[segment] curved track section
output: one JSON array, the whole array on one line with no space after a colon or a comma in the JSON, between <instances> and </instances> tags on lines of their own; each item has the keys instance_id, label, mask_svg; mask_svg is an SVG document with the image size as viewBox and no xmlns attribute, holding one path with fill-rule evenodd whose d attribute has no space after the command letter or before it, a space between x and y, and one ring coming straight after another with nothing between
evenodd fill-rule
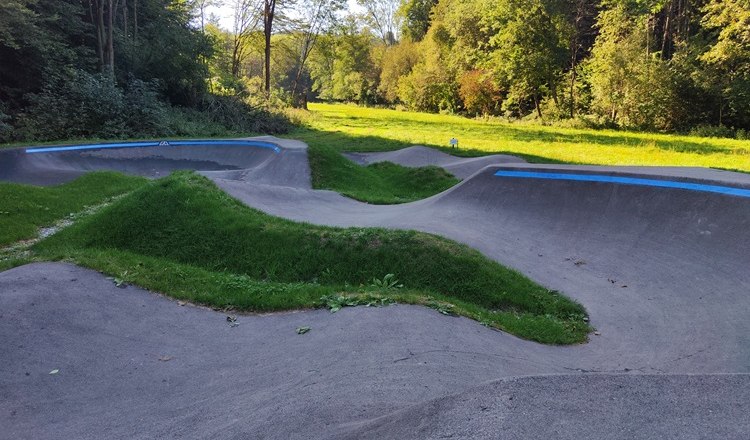
<instances>
[{"instance_id":1,"label":"curved track section","mask_svg":"<svg viewBox=\"0 0 750 440\"><path fill-rule=\"evenodd\" d=\"M344 156L361 165L367 165L382 162L390 162L409 167L439 166L445 169L458 178L464 179L470 176L480 169L488 165L510 163L525 163L523 159L513 156L500 154L477 157L456 157L435 149L422 146L412 146L401 150L369 153L345 153Z\"/></svg>"},{"instance_id":2,"label":"curved track section","mask_svg":"<svg viewBox=\"0 0 750 440\"><path fill-rule=\"evenodd\" d=\"M0 180L39 185L50 185L62 183L72 180L86 172L98 170L109 170L155 178L162 177L176 170L196 170L210 177L286 186L310 187L309 169L306 159L306 145L293 141L283 141L285 148L278 147L278 141L271 136L247 139L154 141L150 142L132 142L26 148L0 150Z\"/></svg>"},{"instance_id":3,"label":"curved track section","mask_svg":"<svg viewBox=\"0 0 750 440\"><path fill-rule=\"evenodd\" d=\"M251 206L279 216L326 225L411 228L436 233L473 246L490 257L580 301L587 308L597 332L589 343L572 347L546 347L487 329L464 318L446 318L424 307L348 308L334 315L317 311L240 318L239 327L228 327L222 313L186 306L132 287L122 292L96 273L64 264L35 264L0 273L0 331L8 340L0 346L0 392L11 398L0 401L0 420L19 436L92 438L104 431L116 438L190 437L229 438L641 438L748 438L750 374L750 252L750 198L741 195L750 188L749 175L710 170L685 168L547 166L516 163L486 166L452 189L423 201L398 206L375 206L353 201L333 192L310 190L305 145L277 140L283 151L231 160L238 169L203 170L224 190ZM54 168L31 160L33 170L60 169L53 157ZM302 337L293 332L298 325L314 329ZM199 159L227 163L208 154ZM699 189L728 188L718 192Z\"/></svg>"},{"instance_id":4,"label":"curved track section","mask_svg":"<svg viewBox=\"0 0 750 440\"><path fill-rule=\"evenodd\" d=\"M583 346L560 349L547 347L544 356L572 370L605 372L634 371L645 373L717 373L750 372L750 325L743 315L750 307L750 252L750 199L706 192L633 185L565 180L507 178L495 175L502 170L628 176L682 182L697 182L735 188L750 188L750 176L704 169L543 166L539 165L489 166L457 186L429 199L405 205L376 206L360 203L331 192L304 190L283 190L263 185L248 186L237 182L217 180L218 184L232 195L271 214L309 222L341 226L381 226L416 229L436 233L470 245L503 264L513 267L552 289L559 290L583 303L599 333ZM530 344L518 340L518 352L525 352Z\"/></svg>"}]
</instances>

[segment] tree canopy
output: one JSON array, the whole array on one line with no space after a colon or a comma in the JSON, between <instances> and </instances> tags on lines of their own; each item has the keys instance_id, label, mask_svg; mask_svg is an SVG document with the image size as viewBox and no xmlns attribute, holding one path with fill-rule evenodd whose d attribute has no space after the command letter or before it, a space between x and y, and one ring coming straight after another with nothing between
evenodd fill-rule
<instances>
[{"instance_id":1,"label":"tree canopy","mask_svg":"<svg viewBox=\"0 0 750 440\"><path fill-rule=\"evenodd\" d=\"M548 121L574 118L587 124L663 131L701 129L744 134L750 127L750 0L358 0L359 10L347 12L345 0L4 0L0 6L0 140L41 139L91 135L108 136L156 133L161 125L176 133L189 124L173 123L184 118L239 129L260 118L263 110L286 106L305 107L309 100L349 101L365 105L397 106L413 110ZM223 30L209 8L220 3L234 12L234 27ZM53 116L44 112L52 105L59 109Z\"/></svg>"}]
</instances>

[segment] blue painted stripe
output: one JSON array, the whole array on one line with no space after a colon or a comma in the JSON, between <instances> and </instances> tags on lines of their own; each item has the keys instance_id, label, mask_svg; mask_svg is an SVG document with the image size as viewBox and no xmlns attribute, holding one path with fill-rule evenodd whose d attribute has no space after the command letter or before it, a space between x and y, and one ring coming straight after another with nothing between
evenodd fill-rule
<instances>
[{"instance_id":1,"label":"blue painted stripe","mask_svg":"<svg viewBox=\"0 0 750 440\"><path fill-rule=\"evenodd\" d=\"M601 175L554 173L522 171L498 170L494 176L503 177L540 179L613 183L617 184L647 186L664 188L679 189L715 193L750 198L750 190L746 189L724 186L665 180L638 178L617 176Z\"/></svg>"},{"instance_id":2,"label":"blue painted stripe","mask_svg":"<svg viewBox=\"0 0 750 440\"><path fill-rule=\"evenodd\" d=\"M156 141L134 142L89 144L49 147L45 147L29 148L24 151L27 153L44 153L74 151L98 149L130 148L143 147L157 147L163 142L168 142L168 146L172 147L187 146L235 146L254 147L271 149L277 154L281 152L281 148L271 142L242 140L178 140L174 141Z\"/></svg>"}]
</instances>

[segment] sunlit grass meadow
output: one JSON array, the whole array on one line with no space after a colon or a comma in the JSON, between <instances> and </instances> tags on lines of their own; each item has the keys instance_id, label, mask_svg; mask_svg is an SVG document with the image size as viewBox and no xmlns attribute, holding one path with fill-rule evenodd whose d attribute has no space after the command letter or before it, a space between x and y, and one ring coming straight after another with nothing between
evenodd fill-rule
<instances>
[{"instance_id":1,"label":"sunlit grass meadow","mask_svg":"<svg viewBox=\"0 0 750 440\"><path fill-rule=\"evenodd\" d=\"M513 123L496 120L470 119L458 116L409 112L395 110L366 108L352 105L315 103L309 105L310 113L304 118L305 127L293 131L289 136L305 140L312 146L320 144L342 151L366 151L387 150L413 145L422 145L448 148L450 138L457 137L461 154L494 153L500 152L521 155L535 162L558 162L601 165L660 165L712 167L750 172L750 141L680 135L572 128L525 123Z\"/></svg>"}]
</instances>

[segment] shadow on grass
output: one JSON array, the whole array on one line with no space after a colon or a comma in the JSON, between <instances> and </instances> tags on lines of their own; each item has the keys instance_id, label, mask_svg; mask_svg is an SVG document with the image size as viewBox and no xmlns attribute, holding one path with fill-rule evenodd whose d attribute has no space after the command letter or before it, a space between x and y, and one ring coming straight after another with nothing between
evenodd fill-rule
<instances>
[{"instance_id":1,"label":"shadow on grass","mask_svg":"<svg viewBox=\"0 0 750 440\"><path fill-rule=\"evenodd\" d=\"M525 142L578 143L584 143L596 146L615 146L639 148L646 147L653 147L661 150L685 153L703 154L730 153L734 149L701 142L692 141L681 139L655 139L649 136L660 134L647 132L597 133L592 132L580 133L568 133L564 131L557 131L552 127L545 129L536 128L532 126L523 126L513 127L508 124L490 123L468 119L464 120L459 123L443 122L439 124L425 121L416 122L408 119L398 120L389 120L386 125L382 119L374 117L358 116L345 116L327 115L327 118L341 120L341 126L358 127L370 127L385 126L403 130L413 129L415 124L420 124L426 126L435 125L436 130L449 131L459 134L469 131L479 134L486 133L486 137ZM381 148L389 150L398 148Z\"/></svg>"},{"instance_id":2,"label":"shadow on grass","mask_svg":"<svg viewBox=\"0 0 750 440\"><path fill-rule=\"evenodd\" d=\"M298 128L288 135L288 137L304 141L312 148L329 148L340 152L371 152L392 151L407 148L417 144L370 135L363 136L353 135L338 131L323 131L310 128ZM585 164L578 162L568 162L541 156L510 151L494 151L490 152L474 149L465 149L425 143L419 145L435 149L457 157L477 157L500 154L517 156L531 163L562 164Z\"/></svg>"}]
</instances>

